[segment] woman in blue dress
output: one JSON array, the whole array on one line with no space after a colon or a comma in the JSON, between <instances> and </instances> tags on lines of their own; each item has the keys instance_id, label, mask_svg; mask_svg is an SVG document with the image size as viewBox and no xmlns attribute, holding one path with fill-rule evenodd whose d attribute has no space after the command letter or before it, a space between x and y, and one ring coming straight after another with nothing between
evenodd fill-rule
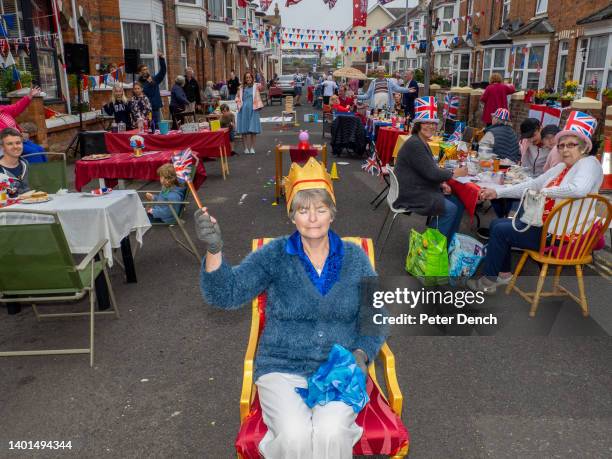
<instances>
[{"instance_id":1,"label":"woman in blue dress","mask_svg":"<svg viewBox=\"0 0 612 459\"><path fill-rule=\"evenodd\" d=\"M237 132L243 135L245 149L243 154L255 154L255 136L261 132L261 128L259 111L263 106L258 85L254 83L253 75L249 72L245 72L243 79L243 83L240 87L236 98L236 102L238 110L237 121Z\"/></svg>"}]
</instances>

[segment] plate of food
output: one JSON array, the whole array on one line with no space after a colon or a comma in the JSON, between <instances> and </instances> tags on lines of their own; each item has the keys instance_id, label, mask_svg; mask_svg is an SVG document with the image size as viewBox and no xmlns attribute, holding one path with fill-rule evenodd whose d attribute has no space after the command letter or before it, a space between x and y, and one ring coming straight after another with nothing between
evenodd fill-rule
<instances>
[{"instance_id":1,"label":"plate of food","mask_svg":"<svg viewBox=\"0 0 612 459\"><path fill-rule=\"evenodd\" d=\"M20 196L20 203L29 204L43 203L51 200L51 197L46 192L40 191L30 191Z\"/></svg>"},{"instance_id":2,"label":"plate of food","mask_svg":"<svg viewBox=\"0 0 612 459\"><path fill-rule=\"evenodd\" d=\"M91 154L93 155L89 155L82 158L83 161L94 161L107 159L111 157L113 155L109 154Z\"/></svg>"},{"instance_id":3,"label":"plate of food","mask_svg":"<svg viewBox=\"0 0 612 459\"><path fill-rule=\"evenodd\" d=\"M97 188L88 192L83 193L84 196L89 197L97 197L106 195L110 194L113 190L112 188L105 187L103 188Z\"/></svg>"}]
</instances>

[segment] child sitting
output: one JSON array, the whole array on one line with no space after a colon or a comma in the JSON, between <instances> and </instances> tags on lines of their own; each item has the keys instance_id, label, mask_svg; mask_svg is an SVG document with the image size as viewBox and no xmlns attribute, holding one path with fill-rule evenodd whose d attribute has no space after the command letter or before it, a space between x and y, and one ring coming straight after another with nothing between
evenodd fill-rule
<instances>
[{"instance_id":1,"label":"child sitting","mask_svg":"<svg viewBox=\"0 0 612 459\"><path fill-rule=\"evenodd\" d=\"M339 97L336 95L332 95L330 98L330 104L333 112L350 112L350 107L341 105L340 102Z\"/></svg>"},{"instance_id":2,"label":"child sitting","mask_svg":"<svg viewBox=\"0 0 612 459\"><path fill-rule=\"evenodd\" d=\"M162 188L161 192L156 195L149 193L144 194L147 201L168 201L179 202L184 200L186 191L185 187L180 186L175 170L172 164L168 164L161 165L157 170ZM154 206L148 206L147 211L149 218L152 223L162 223L172 224L176 223L175 218L171 210L169 205L156 205ZM176 203L173 207L178 216L181 205Z\"/></svg>"},{"instance_id":3,"label":"child sitting","mask_svg":"<svg viewBox=\"0 0 612 459\"><path fill-rule=\"evenodd\" d=\"M221 114L220 123L220 128L228 128L230 137L231 147L232 152L234 148L233 142L235 137L234 127L235 129L235 116L230 110L229 106L226 104L222 104L220 107Z\"/></svg>"}]
</instances>

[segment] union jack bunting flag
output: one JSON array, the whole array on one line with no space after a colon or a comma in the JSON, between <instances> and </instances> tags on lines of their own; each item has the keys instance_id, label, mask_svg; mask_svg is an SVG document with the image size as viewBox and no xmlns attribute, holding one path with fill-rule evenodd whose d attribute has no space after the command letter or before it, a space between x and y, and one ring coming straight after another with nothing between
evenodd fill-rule
<instances>
[{"instance_id":1,"label":"union jack bunting flag","mask_svg":"<svg viewBox=\"0 0 612 459\"><path fill-rule=\"evenodd\" d=\"M574 111L570 113L564 130L575 131L580 133L590 138L592 137L594 133L597 126L597 122L595 118L588 114L583 112L578 111Z\"/></svg>"},{"instance_id":2,"label":"union jack bunting flag","mask_svg":"<svg viewBox=\"0 0 612 459\"><path fill-rule=\"evenodd\" d=\"M415 121L429 121L436 122L438 121L437 108L437 102L435 96L423 96L425 97L420 97L415 100Z\"/></svg>"},{"instance_id":3,"label":"union jack bunting flag","mask_svg":"<svg viewBox=\"0 0 612 459\"><path fill-rule=\"evenodd\" d=\"M181 182L191 182L191 174L194 163L194 159L190 148L188 148L172 156L172 162L177 175L178 180Z\"/></svg>"},{"instance_id":4,"label":"union jack bunting flag","mask_svg":"<svg viewBox=\"0 0 612 459\"><path fill-rule=\"evenodd\" d=\"M378 176L381 172L378 165L375 152L373 152L372 155L365 160L361 167L365 172Z\"/></svg>"},{"instance_id":5,"label":"union jack bunting flag","mask_svg":"<svg viewBox=\"0 0 612 459\"><path fill-rule=\"evenodd\" d=\"M465 129L465 123L461 122L457 122L455 126L455 129L453 133L449 138L448 141L451 142L457 142L461 141L463 137L463 133Z\"/></svg>"},{"instance_id":6,"label":"union jack bunting flag","mask_svg":"<svg viewBox=\"0 0 612 459\"><path fill-rule=\"evenodd\" d=\"M444 107L443 111L444 117L448 119L453 120L457 117L459 105L459 100L458 96L453 96L447 93L444 100Z\"/></svg>"}]
</instances>

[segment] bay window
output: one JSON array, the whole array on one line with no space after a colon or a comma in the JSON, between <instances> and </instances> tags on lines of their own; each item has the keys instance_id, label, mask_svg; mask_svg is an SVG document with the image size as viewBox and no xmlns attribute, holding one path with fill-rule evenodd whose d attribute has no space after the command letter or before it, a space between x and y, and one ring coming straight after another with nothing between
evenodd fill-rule
<instances>
[{"instance_id":1,"label":"bay window","mask_svg":"<svg viewBox=\"0 0 612 459\"><path fill-rule=\"evenodd\" d=\"M447 34L452 32L452 22L454 11L454 5L449 5L447 6L443 6L438 9L438 18L440 18L440 28L437 33Z\"/></svg>"},{"instance_id":2,"label":"bay window","mask_svg":"<svg viewBox=\"0 0 612 459\"><path fill-rule=\"evenodd\" d=\"M500 73L503 78L506 74L508 50L507 48L487 48L484 52L482 79L484 81L488 81L492 73Z\"/></svg>"},{"instance_id":3,"label":"bay window","mask_svg":"<svg viewBox=\"0 0 612 459\"><path fill-rule=\"evenodd\" d=\"M434 60L435 64L435 69L438 74L446 77L451 74L451 53L437 53Z\"/></svg>"},{"instance_id":4,"label":"bay window","mask_svg":"<svg viewBox=\"0 0 612 459\"><path fill-rule=\"evenodd\" d=\"M533 45L529 48L519 45L516 51L514 65L514 84L517 90L524 89L538 89L543 87L546 79L546 69L548 54L548 45L544 44Z\"/></svg>"},{"instance_id":5,"label":"bay window","mask_svg":"<svg viewBox=\"0 0 612 459\"><path fill-rule=\"evenodd\" d=\"M470 73L471 65L471 53L461 53L457 54L453 54L453 65L452 86L466 86L470 84L471 80L471 71Z\"/></svg>"},{"instance_id":6,"label":"bay window","mask_svg":"<svg viewBox=\"0 0 612 459\"><path fill-rule=\"evenodd\" d=\"M45 94L45 100L56 100L61 98L61 90L59 68L56 48L57 44L55 39L51 38L50 34L56 33L52 8L50 0L0 0L0 12L4 17L4 26L8 34L7 38L22 40L24 44L20 46L17 53L12 45L10 51L13 56L22 80L29 84L29 76L33 84L39 85ZM3 83L0 87L0 97L5 97L7 93L14 89L15 84ZM29 54L25 50L25 38L34 36L44 37L38 40L29 40ZM1 68L0 72L12 72L12 66L5 70ZM4 82L12 82L11 78L3 78Z\"/></svg>"},{"instance_id":7,"label":"bay window","mask_svg":"<svg viewBox=\"0 0 612 459\"><path fill-rule=\"evenodd\" d=\"M604 84L607 62L609 67L608 48L611 35L602 35L590 37L587 54L585 70L583 80L585 87L589 85L595 86L599 92L602 87L603 82ZM610 80L610 76L608 74L608 81Z\"/></svg>"},{"instance_id":8,"label":"bay window","mask_svg":"<svg viewBox=\"0 0 612 459\"><path fill-rule=\"evenodd\" d=\"M225 0L208 0L208 11L211 15L213 19L219 20L223 18L225 14Z\"/></svg>"}]
</instances>

